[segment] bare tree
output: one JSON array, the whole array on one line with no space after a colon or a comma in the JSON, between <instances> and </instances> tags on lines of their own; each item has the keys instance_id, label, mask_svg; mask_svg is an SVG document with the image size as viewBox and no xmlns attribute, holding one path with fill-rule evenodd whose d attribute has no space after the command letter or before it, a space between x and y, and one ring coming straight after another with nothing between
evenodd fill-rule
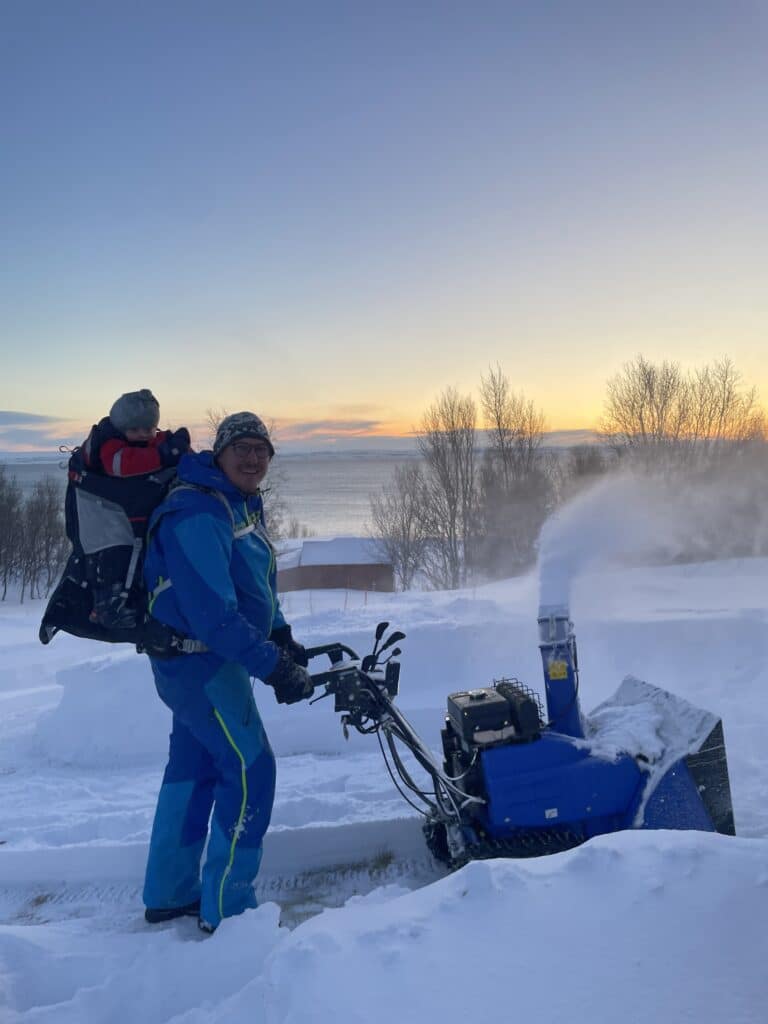
<instances>
[{"instance_id":1,"label":"bare tree","mask_svg":"<svg viewBox=\"0 0 768 1024\"><path fill-rule=\"evenodd\" d=\"M290 532L297 517L289 517L289 510L283 495L286 482L284 465L279 460L274 464L270 464L269 476L262 490L262 494L266 524L270 537L276 540L295 535ZM273 429L270 425L270 435L274 438Z\"/></svg>"},{"instance_id":2,"label":"bare tree","mask_svg":"<svg viewBox=\"0 0 768 1024\"><path fill-rule=\"evenodd\" d=\"M754 387L745 390L742 385L742 377L728 357L693 372L689 379L690 399L690 421L687 425L687 441L709 459L765 438L765 416L758 403L757 392Z\"/></svg>"},{"instance_id":3,"label":"bare tree","mask_svg":"<svg viewBox=\"0 0 768 1024\"><path fill-rule=\"evenodd\" d=\"M474 535L477 500L475 443L476 439L476 405L470 396L462 396L453 388L448 388L424 414L417 440L419 450L424 460L424 529L429 539L424 548L424 572L431 584L438 588L454 589L466 583L468 565L471 561L471 548Z\"/></svg>"},{"instance_id":4,"label":"bare tree","mask_svg":"<svg viewBox=\"0 0 768 1024\"><path fill-rule=\"evenodd\" d=\"M744 389L740 375L728 357L685 374L678 364L665 361L657 365L640 355L607 382L607 395L601 425L602 437L618 455L631 457L647 467L702 464L718 458L765 436L765 416L759 406L755 388Z\"/></svg>"},{"instance_id":5,"label":"bare tree","mask_svg":"<svg viewBox=\"0 0 768 1024\"><path fill-rule=\"evenodd\" d=\"M481 379L480 387L487 442L479 475L479 535L475 550L476 564L485 572L495 575L516 571L530 563L534 556L536 542L542 523L556 501L560 469L558 461L543 448L545 422L543 413L521 394L510 390L508 378L498 366Z\"/></svg>"},{"instance_id":6,"label":"bare tree","mask_svg":"<svg viewBox=\"0 0 768 1024\"><path fill-rule=\"evenodd\" d=\"M208 448L213 449L216 434L220 423L230 414L225 406L219 406L206 408L205 421L208 432L207 444Z\"/></svg>"},{"instance_id":7,"label":"bare tree","mask_svg":"<svg viewBox=\"0 0 768 1024\"><path fill-rule=\"evenodd\" d=\"M667 489L686 504L684 538L674 556L682 560L750 555L765 552L768 518L765 514L768 449L765 439L765 417L754 388L745 387L738 371L728 357L685 373L674 363L652 364L641 355L610 380L602 425L605 439L621 460L656 476L667 477Z\"/></svg>"},{"instance_id":8,"label":"bare tree","mask_svg":"<svg viewBox=\"0 0 768 1024\"><path fill-rule=\"evenodd\" d=\"M40 549L41 573L37 584L38 596L41 590L47 596L61 574L69 553L70 545L65 532L63 511L64 503L63 487L57 481L48 477L39 482L38 501L40 519L38 530L38 544Z\"/></svg>"},{"instance_id":9,"label":"bare tree","mask_svg":"<svg viewBox=\"0 0 768 1024\"><path fill-rule=\"evenodd\" d=\"M373 527L372 532L383 555L392 567L402 590L410 588L423 563L426 538L423 511L425 504L425 482L419 465L411 463L395 467L393 480L370 498Z\"/></svg>"},{"instance_id":10,"label":"bare tree","mask_svg":"<svg viewBox=\"0 0 768 1024\"><path fill-rule=\"evenodd\" d=\"M625 364L622 370L607 382L607 395L601 425L601 431L606 441L617 451L630 449L643 452L677 445L683 434L685 421L689 418L689 396L685 378L678 364L665 361L658 366L651 363L641 355L632 362Z\"/></svg>"},{"instance_id":11,"label":"bare tree","mask_svg":"<svg viewBox=\"0 0 768 1024\"><path fill-rule=\"evenodd\" d=\"M20 600L22 604L28 591L30 598L35 598L40 579L44 569L42 537L46 508L46 499L41 486L42 481L38 481L24 503L23 510L23 527L19 552L19 580L21 585Z\"/></svg>"},{"instance_id":12,"label":"bare tree","mask_svg":"<svg viewBox=\"0 0 768 1024\"><path fill-rule=\"evenodd\" d=\"M6 599L9 582L16 577L19 567L19 550L21 542L22 524L22 493L16 479L7 475L4 467L0 466L0 583L2 587L2 600Z\"/></svg>"},{"instance_id":13,"label":"bare tree","mask_svg":"<svg viewBox=\"0 0 768 1024\"><path fill-rule=\"evenodd\" d=\"M570 447L565 454L562 464L562 480L560 501L567 500L592 485L614 467L616 460L616 455L604 447L597 444L583 444Z\"/></svg>"},{"instance_id":14,"label":"bare tree","mask_svg":"<svg viewBox=\"0 0 768 1024\"><path fill-rule=\"evenodd\" d=\"M304 539L315 537L317 534L315 530L303 523L297 517L293 516L289 519L285 529L285 538Z\"/></svg>"},{"instance_id":15,"label":"bare tree","mask_svg":"<svg viewBox=\"0 0 768 1024\"><path fill-rule=\"evenodd\" d=\"M437 588L456 588L465 584L470 572L478 569L493 576L529 564L541 525L557 497L558 462L543 446L543 415L529 400L510 391L507 378L498 367L482 379L481 390L488 446L481 460L476 451L476 408L472 399L448 388L424 414L417 440L424 466L401 470L382 494L372 499L373 525L378 536L389 540L388 553L401 578L410 582L419 570L429 584Z\"/></svg>"},{"instance_id":16,"label":"bare tree","mask_svg":"<svg viewBox=\"0 0 768 1024\"><path fill-rule=\"evenodd\" d=\"M511 391L508 379L499 366L490 369L487 376L481 378L480 389L488 447L500 472L503 485L508 488L516 479L524 478L538 463L538 456L543 443L545 420L543 412L537 409L531 400L526 400L523 394Z\"/></svg>"}]
</instances>

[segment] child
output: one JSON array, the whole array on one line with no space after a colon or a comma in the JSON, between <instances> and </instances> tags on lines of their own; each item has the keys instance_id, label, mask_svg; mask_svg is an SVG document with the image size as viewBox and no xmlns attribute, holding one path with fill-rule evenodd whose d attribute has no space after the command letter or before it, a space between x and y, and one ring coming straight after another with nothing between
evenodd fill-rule
<instances>
[{"instance_id":1,"label":"child","mask_svg":"<svg viewBox=\"0 0 768 1024\"><path fill-rule=\"evenodd\" d=\"M163 468L175 466L190 446L189 431L183 427L174 432L158 431L159 415L159 404L149 388L124 394L113 403L109 415L93 427L83 446L84 462L90 470L116 477L127 477L148 474Z\"/></svg>"},{"instance_id":2,"label":"child","mask_svg":"<svg viewBox=\"0 0 768 1024\"><path fill-rule=\"evenodd\" d=\"M116 486L130 488L132 496L142 484L136 478L151 476L158 471L175 467L183 454L190 450L190 434L184 426L175 431L158 431L159 404L149 388L123 394L112 406L109 415L93 426L81 450L84 468L92 473L125 480L125 484ZM92 622L109 629L132 629L136 624L136 614L127 599L131 584L140 568L131 557L132 549L124 544L114 543L98 552L93 561L96 577L92 577L93 607L90 617ZM138 515L129 513L131 526L136 537L142 538L146 530L147 517ZM127 490L125 496L115 493L116 502L127 507L131 504Z\"/></svg>"}]
</instances>

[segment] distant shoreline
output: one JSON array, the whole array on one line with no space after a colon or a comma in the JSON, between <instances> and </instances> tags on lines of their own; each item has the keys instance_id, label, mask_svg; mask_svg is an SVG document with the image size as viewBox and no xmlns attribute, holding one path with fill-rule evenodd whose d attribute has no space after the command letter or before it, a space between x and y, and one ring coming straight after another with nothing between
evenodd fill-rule
<instances>
[{"instance_id":1,"label":"distant shoreline","mask_svg":"<svg viewBox=\"0 0 768 1024\"><path fill-rule=\"evenodd\" d=\"M354 439L345 438L340 442L315 444L293 441L278 442L278 455L283 458L329 457L366 458L389 457L412 457L418 455L416 438L388 437ZM567 448L579 445L590 445L599 443L598 434L592 430L577 429L544 432L544 446L552 448ZM0 465L54 463L68 458L68 452L32 451L0 451ZM478 449L485 448L484 431L478 429Z\"/></svg>"}]
</instances>

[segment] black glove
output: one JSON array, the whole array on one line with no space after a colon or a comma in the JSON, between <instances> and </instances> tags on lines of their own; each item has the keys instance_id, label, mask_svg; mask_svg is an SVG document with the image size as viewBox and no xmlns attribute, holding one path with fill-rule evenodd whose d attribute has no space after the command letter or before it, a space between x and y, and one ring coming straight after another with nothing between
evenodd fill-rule
<instances>
[{"instance_id":1,"label":"black glove","mask_svg":"<svg viewBox=\"0 0 768 1024\"><path fill-rule=\"evenodd\" d=\"M285 625L273 629L268 639L280 648L288 652L295 664L307 668L309 660L307 656L305 647L293 639L290 625Z\"/></svg>"},{"instance_id":2,"label":"black glove","mask_svg":"<svg viewBox=\"0 0 768 1024\"><path fill-rule=\"evenodd\" d=\"M169 434L167 438L157 447L164 465L169 466L176 465L183 454L184 454L190 449L190 437L188 429L183 427Z\"/></svg>"},{"instance_id":3,"label":"black glove","mask_svg":"<svg viewBox=\"0 0 768 1024\"><path fill-rule=\"evenodd\" d=\"M312 695L314 687L310 675L305 668L296 664L286 649L278 647L278 660L276 666L264 682L274 688L277 703L291 704L302 700Z\"/></svg>"}]
</instances>

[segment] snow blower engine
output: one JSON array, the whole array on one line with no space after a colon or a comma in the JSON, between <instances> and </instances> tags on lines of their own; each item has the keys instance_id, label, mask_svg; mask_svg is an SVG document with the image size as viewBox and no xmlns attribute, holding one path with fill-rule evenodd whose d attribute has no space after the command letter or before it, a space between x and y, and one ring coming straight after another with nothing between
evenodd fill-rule
<instances>
[{"instance_id":1,"label":"snow blower engine","mask_svg":"<svg viewBox=\"0 0 768 1024\"><path fill-rule=\"evenodd\" d=\"M309 658L327 654L331 668L311 676L316 689L325 688L314 700L332 696L346 736L351 728L377 737L390 776L405 800L424 815L424 835L433 856L453 868L478 858L535 856L569 849L596 835L632 828L661 829L695 829L735 835L722 723L717 717L673 695L628 676L613 697L584 718L579 706L579 674L575 635L566 609L542 608L538 622L546 695L546 716L538 695L515 678L494 679L493 685L449 694L442 737L443 759L441 764L394 703L399 683L398 642L406 636L397 630L384 639L389 623L378 623L372 653L361 658L348 646L334 643L308 649ZM430 781L420 784L413 777L414 761Z\"/></svg>"}]
</instances>

